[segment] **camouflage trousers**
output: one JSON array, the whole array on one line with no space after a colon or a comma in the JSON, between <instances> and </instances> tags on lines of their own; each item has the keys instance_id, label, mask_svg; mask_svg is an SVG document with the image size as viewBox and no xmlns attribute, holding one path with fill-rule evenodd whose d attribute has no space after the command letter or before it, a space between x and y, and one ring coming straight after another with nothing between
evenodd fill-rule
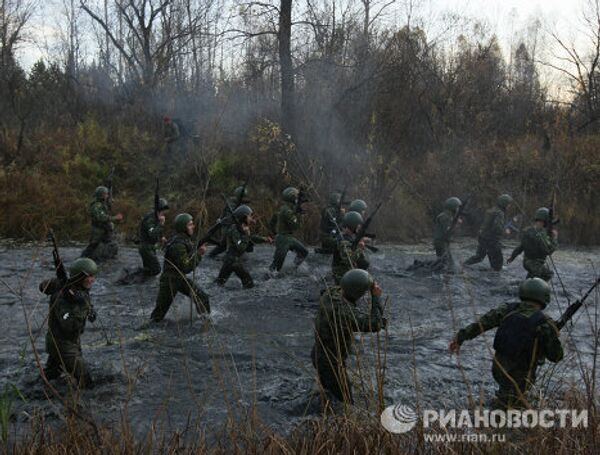
<instances>
[{"instance_id":1,"label":"camouflage trousers","mask_svg":"<svg viewBox=\"0 0 600 455\"><path fill-rule=\"evenodd\" d=\"M553 271L546 265L546 261L543 259L531 259L525 258L523 261L523 265L526 271L528 272L527 277L528 279L537 277L542 279L546 281L550 281L553 276Z\"/></svg>"},{"instance_id":2,"label":"camouflage trousers","mask_svg":"<svg viewBox=\"0 0 600 455\"><path fill-rule=\"evenodd\" d=\"M317 372L320 384L326 392L330 394L338 400L342 402L354 403L351 386L350 382L347 375L345 361L338 359L332 354L328 356L322 349L317 349L313 347L311 353L311 357L312 363Z\"/></svg>"},{"instance_id":3,"label":"camouflage trousers","mask_svg":"<svg viewBox=\"0 0 600 455\"><path fill-rule=\"evenodd\" d=\"M47 379L54 379L58 377L62 371L66 372L76 380L79 387L83 388L92 386L93 382L89 373L85 362L82 356L81 347L80 343L58 339L54 338L49 331L46 336L46 349L48 357L44 372Z\"/></svg>"},{"instance_id":4,"label":"camouflage trousers","mask_svg":"<svg viewBox=\"0 0 600 455\"><path fill-rule=\"evenodd\" d=\"M273 261L270 267L273 270L281 270L285 261L288 251L292 251L296 253L296 264L300 263L305 259L308 254L308 251L302 243L289 234L277 234L275 241L275 251Z\"/></svg>"},{"instance_id":5,"label":"camouflage trousers","mask_svg":"<svg viewBox=\"0 0 600 455\"><path fill-rule=\"evenodd\" d=\"M164 319L176 295L181 293L191 298L196 308L198 314L210 313L209 296L204 292L192 281L185 277L162 273L160 280L159 289L155 307L150 316L151 320L159 322Z\"/></svg>"},{"instance_id":6,"label":"camouflage trousers","mask_svg":"<svg viewBox=\"0 0 600 455\"><path fill-rule=\"evenodd\" d=\"M480 237L478 240L478 245L476 253L464 262L464 265L473 265L482 262L485 258L487 256L492 269L498 271L502 270L503 265L502 244L496 240L487 240Z\"/></svg>"},{"instance_id":7,"label":"camouflage trousers","mask_svg":"<svg viewBox=\"0 0 600 455\"><path fill-rule=\"evenodd\" d=\"M159 275L161 271L161 267L156 253L156 247L152 244L145 244L143 243L139 246L138 251L141 257L143 266L143 271L144 275L149 276L154 276Z\"/></svg>"},{"instance_id":8,"label":"camouflage trousers","mask_svg":"<svg viewBox=\"0 0 600 455\"><path fill-rule=\"evenodd\" d=\"M518 368L507 366L505 361L502 365L498 360L494 358L492 369L492 374L499 387L496 393L496 399L498 406L505 409L510 408L523 408L527 407L527 401L526 396L528 391L535 382L535 371L531 372L527 371L527 367Z\"/></svg>"},{"instance_id":9,"label":"camouflage trousers","mask_svg":"<svg viewBox=\"0 0 600 455\"><path fill-rule=\"evenodd\" d=\"M81 256L89 258L97 262L101 262L106 260L115 258L118 253L118 245L114 238L112 231L93 226L90 240L88 245L81 254Z\"/></svg>"},{"instance_id":10,"label":"camouflage trousers","mask_svg":"<svg viewBox=\"0 0 600 455\"><path fill-rule=\"evenodd\" d=\"M228 254L225 258L217 279L216 282L220 285L224 285L232 274L233 273L240 279L244 288L252 288L254 284L252 277L245 268L243 263L242 258Z\"/></svg>"}]
</instances>

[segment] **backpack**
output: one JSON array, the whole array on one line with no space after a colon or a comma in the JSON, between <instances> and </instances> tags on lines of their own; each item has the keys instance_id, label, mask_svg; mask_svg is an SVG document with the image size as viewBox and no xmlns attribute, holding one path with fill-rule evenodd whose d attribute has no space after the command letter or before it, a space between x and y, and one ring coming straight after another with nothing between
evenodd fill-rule
<instances>
[{"instance_id":1,"label":"backpack","mask_svg":"<svg viewBox=\"0 0 600 455\"><path fill-rule=\"evenodd\" d=\"M516 360L525 367L530 364L536 340L538 335L537 329L546 319L542 311L537 311L529 317L527 317L517 312L517 309L522 302L509 303L509 311L498 328L495 336L493 346L496 352L501 355L506 357L510 357Z\"/></svg>"}]
</instances>

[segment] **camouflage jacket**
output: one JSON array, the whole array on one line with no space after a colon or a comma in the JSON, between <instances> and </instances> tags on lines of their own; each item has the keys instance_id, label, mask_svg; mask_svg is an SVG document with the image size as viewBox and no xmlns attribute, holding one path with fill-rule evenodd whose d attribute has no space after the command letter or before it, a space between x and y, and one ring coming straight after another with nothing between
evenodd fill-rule
<instances>
[{"instance_id":1,"label":"camouflage jacket","mask_svg":"<svg viewBox=\"0 0 600 455\"><path fill-rule=\"evenodd\" d=\"M333 253L332 262L332 272L337 283L346 272L354 268L359 268L365 270L367 270L370 264L368 257L364 250L357 248L353 251L352 244L355 237L345 234L337 241L337 246Z\"/></svg>"},{"instance_id":2,"label":"camouflage jacket","mask_svg":"<svg viewBox=\"0 0 600 455\"><path fill-rule=\"evenodd\" d=\"M338 230L338 225L340 218L340 214L337 206L328 206L323 209L321 213L320 231L324 234L332 235L332 232Z\"/></svg>"},{"instance_id":3,"label":"camouflage jacket","mask_svg":"<svg viewBox=\"0 0 600 455\"><path fill-rule=\"evenodd\" d=\"M433 236L434 242L439 243L446 243L450 241L451 233L447 232L452 224L454 218L453 214L446 210L445 210L436 217L434 225Z\"/></svg>"},{"instance_id":4,"label":"camouflage jacket","mask_svg":"<svg viewBox=\"0 0 600 455\"><path fill-rule=\"evenodd\" d=\"M491 208L486 211L482 225L479 232L479 237L483 240L496 242L500 240L504 231L505 221L505 211L496 205L495 207Z\"/></svg>"},{"instance_id":5,"label":"camouflage jacket","mask_svg":"<svg viewBox=\"0 0 600 455\"><path fill-rule=\"evenodd\" d=\"M50 304L48 322L48 332L57 342L64 341L75 343L79 343L80 336L84 331L87 319L93 307L91 302L91 298L87 290L77 287L72 288L64 287L58 279L54 279L45 281L40 284L40 290L50 296Z\"/></svg>"},{"instance_id":6,"label":"camouflage jacket","mask_svg":"<svg viewBox=\"0 0 600 455\"><path fill-rule=\"evenodd\" d=\"M330 358L342 362L347 358L352 346L354 332L376 332L384 328L384 321L378 297L372 296L371 301L371 308L369 314L359 311L355 303L350 302L343 298L341 288L333 287L326 290L321 297L319 309L315 321L315 348L318 352L323 353Z\"/></svg>"},{"instance_id":7,"label":"camouflage jacket","mask_svg":"<svg viewBox=\"0 0 600 455\"><path fill-rule=\"evenodd\" d=\"M264 243L268 241L265 237L251 235L241 232L237 225L233 224L227 228L225 235L227 242L227 255L235 257L241 257L248 249L251 244L255 244Z\"/></svg>"},{"instance_id":8,"label":"camouflage jacket","mask_svg":"<svg viewBox=\"0 0 600 455\"><path fill-rule=\"evenodd\" d=\"M549 237L545 229L539 229L532 225L523 232L520 243L513 251L509 260L513 260L524 251L525 259L530 259L545 260L547 256L553 253L557 246L557 240L553 237Z\"/></svg>"},{"instance_id":9,"label":"camouflage jacket","mask_svg":"<svg viewBox=\"0 0 600 455\"><path fill-rule=\"evenodd\" d=\"M194 270L201 261L201 257L196 250L191 237L186 234L178 233L168 240L165 250L164 259L163 273L177 277L181 277L190 273Z\"/></svg>"},{"instance_id":10,"label":"camouflage jacket","mask_svg":"<svg viewBox=\"0 0 600 455\"><path fill-rule=\"evenodd\" d=\"M154 211L145 215L142 220L140 224L139 231L139 237L142 244L150 245L154 245L159 242L162 237L163 233L163 226L157 221L155 212Z\"/></svg>"},{"instance_id":11,"label":"camouflage jacket","mask_svg":"<svg viewBox=\"0 0 600 455\"><path fill-rule=\"evenodd\" d=\"M285 203L281 208L278 213L277 218L277 234L282 235L286 235L293 234L300 226L300 217L295 211L294 205L289 203Z\"/></svg>"},{"instance_id":12,"label":"camouflage jacket","mask_svg":"<svg viewBox=\"0 0 600 455\"><path fill-rule=\"evenodd\" d=\"M112 223L113 219L110 213L107 203L104 201L97 200L91 203L89 211L91 219L92 226L103 229L108 230L113 230L113 225Z\"/></svg>"},{"instance_id":13,"label":"camouflage jacket","mask_svg":"<svg viewBox=\"0 0 600 455\"><path fill-rule=\"evenodd\" d=\"M536 363L545 359L555 362L560 361L563 357L563 349L559 337L559 333L556 327L552 321L544 316L544 321L537 328L537 338L539 343L537 353ZM464 341L472 339L487 331L498 327L509 314L510 310L510 304L504 304L489 311L479 318L479 320L458 331L456 339L461 345ZM536 304L532 302L522 301L515 311L526 318L530 317L539 310Z\"/></svg>"}]
</instances>

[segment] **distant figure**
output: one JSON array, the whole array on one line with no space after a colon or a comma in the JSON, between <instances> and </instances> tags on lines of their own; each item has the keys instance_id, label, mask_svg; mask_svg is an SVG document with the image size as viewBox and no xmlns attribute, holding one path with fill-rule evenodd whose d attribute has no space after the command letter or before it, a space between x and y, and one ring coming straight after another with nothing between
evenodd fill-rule
<instances>
[{"instance_id":1,"label":"distant figure","mask_svg":"<svg viewBox=\"0 0 600 455\"><path fill-rule=\"evenodd\" d=\"M550 288L546 282L538 278L523 281L519 288L520 302L504 304L487 312L477 321L458 331L449 347L450 352L458 354L463 342L474 338L487 331L497 327L493 345L495 352L492 369L493 376L499 387L496 396L496 406L503 409L528 407L526 394L530 387L535 384L537 367L546 359L552 362L559 362L563 357L563 350L555 324L542 312L550 301Z\"/></svg>"},{"instance_id":2,"label":"distant figure","mask_svg":"<svg viewBox=\"0 0 600 455\"><path fill-rule=\"evenodd\" d=\"M89 292L94 283L97 272L97 267L94 261L88 258L78 258L71 266L69 270L69 278L67 284L56 278L43 281L39 287L40 291L50 296L50 301L48 321L48 329L46 337L46 350L48 354L48 358L44 372L46 379L50 380L58 378L62 372L69 374L77 381L78 387L87 388L93 387L93 382L82 355L80 338L84 331L87 320L94 322L96 318L96 313L92 305Z\"/></svg>"},{"instance_id":3,"label":"distant figure","mask_svg":"<svg viewBox=\"0 0 600 455\"><path fill-rule=\"evenodd\" d=\"M294 263L297 267L304 261L308 254L308 251L302 243L293 236L293 233L300 227L302 210L299 199L300 193L298 189L293 187L288 187L283 191L282 196L284 202L277 215L276 222L276 228L275 251L273 261L270 267L271 271L280 271L285 261L288 251L293 251L297 254Z\"/></svg>"},{"instance_id":4,"label":"distant figure","mask_svg":"<svg viewBox=\"0 0 600 455\"><path fill-rule=\"evenodd\" d=\"M538 277L546 281L550 281L553 276L553 272L546 264L546 258L552 254L556 249L557 245L558 231L552 228L552 234L548 236L548 223L553 223L550 219L550 213L548 208L542 207L536 211L534 219L534 225L527 228L522 234L520 245L516 247L507 261L508 264L512 263L523 251L524 253L523 265L527 272L527 278L531 278Z\"/></svg>"},{"instance_id":5,"label":"distant figure","mask_svg":"<svg viewBox=\"0 0 600 455\"><path fill-rule=\"evenodd\" d=\"M505 230L506 223L505 219L506 211L512 200L511 196L507 194L503 194L498 197L496 206L487 210L481 227L479 232L477 252L463 263L467 266L480 263L487 255L492 269L498 271L502 270L504 260L502 250L501 238Z\"/></svg>"},{"instance_id":6,"label":"distant figure","mask_svg":"<svg viewBox=\"0 0 600 455\"><path fill-rule=\"evenodd\" d=\"M163 120L163 135L167 148L167 152L173 152L173 145L180 139L181 135L180 129L176 123L169 116L165 116Z\"/></svg>"},{"instance_id":7,"label":"distant figure","mask_svg":"<svg viewBox=\"0 0 600 455\"><path fill-rule=\"evenodd\" d=\"M336 238L339 234L338 232L339 224L345 211L341 206L342 202L341 200L342 194L335 192L330 194L329 201L329 205L323 209L321 213L320 232L321 247L316 249L315 252L321 254L330 254L334 253L336 246Z\"/></svg>"},{"instance_id":8,"label":"distant figure","mask_svg":"<svg viewBox=\"0 0 600 455\"><path fill-rule=\"evenodd\" d=\"M352 348L355 332L377 332L386 327L387 322L383 316L383 311L380 301L382 290L367 271L354 269L347 272L340 281L340 287L328 288L321 296L319 309L315 321L315 340L311 355L313 365L316 369L320 385L331 398L347 403L353 404L352 388L346 372L346 360ZM358 309L357 302L368 292L370 292L370 313L363 313Z\"/></svg>"},{"instance_id":9,"label":"distant figure","mask_svg":"<svg viewBox=\"0 0 600 455\"><path fill-rule=\"evenodd\" d=\"M243 256L253 244L264 243L273 243L272 237L263 237L255 235L251 235L250 227L256 223L252 209L246 205L241 205L234 210L233 215L236 220L230 224L225 233L227 248L226 256L216 281L219 286L224 286L233 272L240 279L244 288L250 288L254 287L254 282L251 275L246 269L242 261Z\"/></svg>"},{"instance_id":10,"label":"distant figure","mask_svg":"<svg viewBox=\"0 0 600 455\"><path fill-rule=\"evenodd\" d=\"M97 262L100 262L117 257L118 252L118 245L114 238L114 222L123 220L123 215L119 213L113 217L110 213L109 202L109 191L107 187L103 186L98 186L95 191L95 200L90 206L89 210L91 221L91 234L89 243L80 256L90 258Z\"/></svg>"}]
</instances>

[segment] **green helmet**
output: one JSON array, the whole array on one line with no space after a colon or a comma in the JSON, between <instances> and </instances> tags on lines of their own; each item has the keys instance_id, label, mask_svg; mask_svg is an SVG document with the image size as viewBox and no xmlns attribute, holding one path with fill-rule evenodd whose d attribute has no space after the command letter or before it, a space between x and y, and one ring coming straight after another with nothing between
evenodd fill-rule
<instances>
[{"instance_id":1,"label":"green helmet","mask_svg":"<svg viewBox=\"0 0 600 455\"><path fill-rule=\"evenodd\" d=\"M295 203L297 198L299 194L299 190L296 188L292 187L288 187L283 191L282 196L284 201L292 203Z\"/></svg>"},{"instance_id":2,"label":"green helmet","mask_svg":"<svg viewBox=\"0 0 600 455\"><path fill-rule=\"evenodd\" d=\"M349 228L353 231L355 231L359 225L363 224L364 221L362 216L359 212L351 211L345 214L342 221L342 225Z\"/></svg>"},{"instance_id":3,"label":"green helmet","mask_svg":"<svg viewBox=\"0 0 600 455\"><path fill-rule=\"evenodd\" d=\"M360 269L352 269L344 274L340 282L341 287L345 297L352 301L355 301L362 297L373 285L373 279L367 271Z\"/></svg>"},{"instance_id":4,"label":"green helmet","mask_svg":"<svg viewBox=\"0 0 600 455\"><path fill-rule=\"evenodd\" d=\"M519 298L524 301L529 300L542 304L544 308L550 301L550 288L547 282L539 278L531 278L533 279L528 279L522 282L519 287Z\"/></svg>"},{"instance_id":5,"label":"green helmet","mask_svg":"<svg viewBox=\"0 0 600 455\"><path fill-rule=\"evenodd\" d=\"M497 199L497 204L499 208L506 209L513 201L513 200L511 196L507 194L501 194Z\"/></svg>"},{"instance_id":6,"label":"green helmet","mask_svg":"<svg viewBox=\"0 0 600 455\"><path fill-rule=\"evenodd\" d=\"M98 270L96 263L92 259L88 258L78 258L70 265L69 272L71 277L73 278L81 274L83 274L87 276L96 275Z\"/></svg>"},{"instance_id":7,"label":"green helmet","mask_svg":"<svg viewBox=\"0 0 600 455\"><path fill-rule=\"evenodd\" d=\"M246 186L244 185L245 186L240 186L235 189L233 193L233 195L236 199L240 201L243 200L248 197L248 190Z\"/></svg>"},{"instance_id":8,"label":"green helmet","mask_svg":"<svg viewBox=\"0 0 600 455\"><path fill-rule=\"evenodd\" d=\"M340 202L341 198L341 194L337 192L332 192L329 196L329 204L333 206L337 206Z\"/></svg>"},{"instance_id":9,"label":"green helmet","mask_svg":"<svg viewBox=\"0 0 600 455\"><path fill-rule=\"evenodd\" d=\"M95 196L97 199L101 199L103 196L108 194L109 192L108 188L104 186L98 186L95 190Z\"/></svg>"},{"instance_id":10,"label":"green helmet","mask_svg":"<svg viewBox=\"0 0 600 455\"><path fill-rule=\"evenodd\" d=\"M536 221L541 221L548 222L550 217L550 213L548 208L545 207L537 208L534 219Z\"/></svg>"},{"instance_id":11,"label":"green helmet","mask_svg":"<svg viewBox=\"0 0 600 455\"><path fill-rule=\"evenodd\" d=\"M357 199L352 201L348 208L349 211L352 211L360 213L366 211L368 206L367 205L365 201L360 199Z\"/></svg>"},{"instance_id":12,"label":"green helmet","mask_svg":"<svg viewBox=\"0 0 600 455\"><path fill-rule=\"evenodd\" d=\"M159 211L168 210L169 208L169 206L167 200L163 198L159 198L158 205L158 209Z\"/></svg>"},{"instance_id":13,"label":"green helmet","mask_svg":"<svg viewBox=\"0 0 600 455\"><path fill-rule=\"evenodd\" d=\"M190 214L186 213L181 213L176 216L174 220L174 225L176 232L181 233L187 233L187 225L191 220L192 222L193 218Z\"/></svg>"},{"instance_id":14,"label":"green helmet","mask_svg":"<svg viewBox=\"0 0 600 455\"><path fill-rule=\"evenodd\" d=\"M237 220L242 220L247 216L253 213L252 209L247 205L239 205L233 212L233 214Z\"/></svg>"},{"instance_id":15,"label":"green helmet","mask_svg":"<svg viewBox=\"0 0 600 455\"><path fill-rule=\"evenodd\" d=\"M446 200L444 205L446 209L453 212L457 211L462 204L461 200L457 197L451 197Z\"/></svg>"}]
</instances>

